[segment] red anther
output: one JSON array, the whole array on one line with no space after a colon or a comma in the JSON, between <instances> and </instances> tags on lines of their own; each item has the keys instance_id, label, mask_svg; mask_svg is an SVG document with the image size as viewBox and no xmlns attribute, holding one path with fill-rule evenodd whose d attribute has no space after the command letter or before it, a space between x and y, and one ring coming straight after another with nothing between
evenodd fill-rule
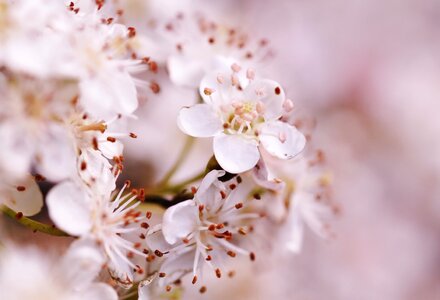
<instances>
[{"instance_id":1,"label":"red anther","mask_svg":"<svg viewBox=\"0 0 440 300\"><path fill-rule=\"evenodd\" d=\"M140 226L145 229L148 229L150 227L148 223L144 222L142 222Z\"/></svg>"},{"instance_id":2,"label":"red anther","mask_svg":"<svg viewBox=\"0 0 440 300\"><path fill-rule=\"evenodd\" d=\"M236 253L232 251L228 251L227 253L229 256L234 258L235 256L236 258Z\"/></svg>"},{"instance_id":3,"label":"red anther","mask_svg":"<svg viewBox=\"0 0 440 300\"><path fill-rule=\"evenodd\" d=\"M192 284L195 284L197 281L197 276L194 276L192 280Z\"/></svg>"},{"instance_id":4,"label":"red anther","mask_svg":"<svg viewBox=\"0 0 440 300\"><path fill-rule=\"evenodd\" d=\"M166 276L166 273L161 272L160 274L159 272L159 277L163 278L164 277Z\"/></svg>"},{"instance_id":5,"label":"red anther","mask_svg":"<svg viewBox=\"0 0 440 300\"><path fill-rule=\"evenodd\" d=\"M155 94L158 94L159 93L161 89L159 84L153 81L153 82L150 83L150 87L151 91Z\"/></svg>"},{"instance_id":6,"label":"red anther","mask_svg":"<svg viewBox=\"0 0 440 300\"><path fill-rule=\"evenodd\" d=\"M87 166L87 163L84 161L82 161L80 165L80 170L82 171L86 170Z\"/></svg>"},{"instance_id":7,"label":"red anther","mask_svg":"<svg viewBox=\"0 0 440 300\"><path fill-rule=\"evenodd\" d=\"M229 187L232 191L233 190L236 188L236 184L233 183L229 185Z\"/></svg>"},{"instance_id":8,"label":"red anther","mask_svg":"<svg viewBox=\"0 0 440 300\"><path fill-rule=\"evenodd\" d=\"M235 206L236 209L241 209L243 207L243 203L237 203Z\"/></svg>"},{"instance_id":9,"label":"red anther","mask_svg":"<svg viewBox=\"0 0 440 300\"><path fill-rule=\"evenodd\" d=\"M137 138L137 135L136 134L131 132L130 134L129 132L129 136L132 138Z\"/></svg>"},{"instance_id":10,"label":"red anther","mask_svg":"<svg viewBox=\"0 0 440 300\"><path fill-rule=\"evenodd\" d=\"M217 268L215 271L216 276L217 278L221 278L221 270Z\"/></svg>"},{"instance_id":11,"label":"red anther","mask_svg":"<svg viewBox=\"0 0 440 300\"><path fill-rule=\"evenodd\" d=\"M205 293L207 290L206 286L202 286L199 291L201 294Z\"/></svg>"},{"instance_id":12,"label":"red anther","mask_svg":"<svg viewBox=\"0 0 440 300\"><path fill-rule=\"evenodd\" d=\"M148 63L149 69L151 72L156 73L157 73L158 69L158 67L157 63L153 61L149 61Z\"/></svg>"},{"instance_id":13,"label":"red anther","mask_svg":"<svg viewBox=\"0 0 440 300\"><path fill-rule=\"evenodd\" d=\"M22 192L26 190L26 187L24 186L18 186L16 187L17 191Z\"/></svg>"},{"instance_id":14,"label":"red anther","mask_svg":"<svg viewBox=\"0 0 440 300\"><path fill-rule=\"evenodd\" d=\"M18 220L22 218L23 217L23 213L21 212L17 212L15 216L16 219Z\"/></svg>"},{"instance_id":15,"label":"red anther","mask_svg":"<svg viewBox=\"0 0 440 300\"><path fill-rule=\"evenodd\" d=\"M125 183L126 188L130 188L131 184L131 181L130 180L126 180Z\"/></svg>"},{"instance_id":16,"label":"red anther","mask_svg":"<svg viewBox=\"0 0 440 300\"><path fill-rule=\"evenodd\" d=\"M159 250L155 250L154 252L157 257L162 257L163 255L163 253Z\"/></svg>"},{"instance_id":17,"label":"red anther","mask_svg":"<svg viewBox=\"0 0 440 300\"><path fill-rule=\"evenodd\" d=\"M111 142L112 143L116 142L116 138L112 137L108 136L110 137L107 137L107 141Z\"/></svg>"},{"instance_id":18,"label":"red anther","mask_svg":"<svg viewBox=\"0 0 440 300\"><path fill-rule=\"evenodd\" d=\"M276 95L280 95L281 91L280 87L277 86L274 90Z\"/></svg>"},{"instance_id":19,"label":"red anther","mask_svg":"<svg viewBox=\"0 0 440 300\"><path fill-rule=\"evenodd\" d=\"M128 38L134 38L132 37L136 36L136 29L133 27L129 27L127 28L128 32L127 34Z\"/></svg>"},{"instance_id":20,"label":"red anther","mask_svg":"<svg viewBox=\"0 0 440 300\"><path fill-rule=\"evenodd\" d=\"M256 258L255 253L252 252L249 254L251 261L255 261Z\"/></svg>"},{"instance_id":21,"label":"red anther","mask_svg":"<svg viewBox=\"0 0 440 300\"><path fill-rule=\"evenodd\" d=\"M152 212L151 211L147 211L146 214L146 218L149 219L152 217Z\"/></svg>"}]
</instances>

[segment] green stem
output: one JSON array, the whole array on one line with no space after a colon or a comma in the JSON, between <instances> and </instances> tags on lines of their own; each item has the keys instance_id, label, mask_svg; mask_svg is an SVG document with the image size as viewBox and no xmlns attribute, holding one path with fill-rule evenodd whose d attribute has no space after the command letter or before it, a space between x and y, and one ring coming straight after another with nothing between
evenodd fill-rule
<instances>
[{"instance_id":1,"label":"green stem","mask_svg":"<svg viewBox=\"0 0 440 300\"><path fill-rule=\"evenodd\" d=\"M195 182L202 179L206 174L205 170L193 176L178 183L174 184L170 186L165 186L158 190L157 191L157 192L164 193L178 193L182 191L188 184Z\"/></svg>"},{"instance_id":2,"label":"green stem","mask_svg":"<svg viewBox=\"0 0 440 300\"><path fill-rule=\"evenodd\" d=\"M182 164L190 151L194 143L195 139L191 136L187 136L185 143L182 150L179 155L176 161L169 171L165 174L162 180L157 185L159 189L166 186L172 177Z\"/></svg>"},{"instance_id":3,"label":"green stem","mask_svg":"<svg viewBox=\"0 0 440 300\"><path fill-rule=\"evenodd\" d=\"M3 205L0 209L9 217L14 219L19 223L33 230L33 231L37 231L51 235L56 236L70 236L70 235L58 229L51 225L44 224L26 217L25 217L20 213L18 213L11 209Z\"/></svg>"}]
</instances>

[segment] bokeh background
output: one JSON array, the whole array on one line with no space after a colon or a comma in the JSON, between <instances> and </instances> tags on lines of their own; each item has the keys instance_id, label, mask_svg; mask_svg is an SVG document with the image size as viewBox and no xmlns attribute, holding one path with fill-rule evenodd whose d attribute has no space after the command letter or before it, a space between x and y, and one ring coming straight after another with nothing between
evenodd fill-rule
<instances>
[{"instance_id":1,"label":"bokeh background","mask_svg":"<svg viewBox=\"0 0 440 300\"><path fill-rule=\"evenodd\" d=\"M276 53L266 71L281 83L299 108L301 114L314 118L317 123L313 139L326 153L328 165L334 176L333 198L341 204L342 214L332 225L337 236L335 240L325 241L307 232L302 253L293 255L275 251L268 253L255 269L244 266L233 280L223 279L221 284L211 284L206 297L210 299L378 299L390 300L440 299L440 93L440 2L435 0L382 0L362 1L334 0L288 0L266 1L262 0L232 1L189 1L179 9L196 8L217 19L238 26L256 38L267 37ZM169 147L172 143L183 139L174 123L159 119L164 108L175 115L181 102L193 103L189 91L182 91L175 97L170 96L178 105L155 104L155 109L147 108L153 124L161 123L170 133L160 148L148 147L139 152L159 158L166 150L171 158L180 147ZM203 151L195 152L191 165L205 161L209 154ZM156 165L152 159L151 164L159 175L167 167ZM143 146L137 145L133 157L143 157L136 152ZM199 296L195 289L188 299ZM154 124L149 134L154 135Z\"/></svg>"},{"instance_id":2,"label":"bokeh background","mask_svg":"<svg viewBox=\"0 0 440 300\"><path fill-rule=\"evenodd\" d=\"M326 152L327 164L334 176L333 197L341 206L341 214L332 224L336 239L321 240L309 231L305 235L303 251L296 255L277 250L277 245L271 245L272 251L260 254L257 265L243 264L234 279L224 278L209 287L204 299L303 300L339 299L344 300L387 300L440 299L440 30L440 0L284 0L162 1L153 8L171 16L174 11L201 11L212 19L237 26L256 38L268 37L275 54L265 72L282 84L302 114L317 121L312 141ZM126 150L127 176L141 184L152 184L165 173L180 151L184 138L174 123L179 107L195 102L195 91L166 86L167 82L161 82L161 97L144 100L138 112L139 120L131 125L140 138L129 143ZM208 141L200 141L176 179L197 173L211 155ZM56 239L25 231L6 220L11 231L19 242L28 243L30 235L42 244L57 243ZM196 289L190 289L184 299L193 299L201 297ZM149 10L149 1L127 0L137 4L144 3Z\"/></svg>"}]
</instances>

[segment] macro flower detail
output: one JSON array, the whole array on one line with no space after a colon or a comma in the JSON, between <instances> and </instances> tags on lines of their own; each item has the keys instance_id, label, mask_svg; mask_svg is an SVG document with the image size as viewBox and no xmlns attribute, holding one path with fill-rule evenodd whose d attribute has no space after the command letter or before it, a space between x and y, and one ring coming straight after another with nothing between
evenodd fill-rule
<instances>
[{"instance_id":1,"label":"macro flower detail","mask_svg":"<svg viewBox=\"0 0 440 300\"><path fill-rule=\"evenodd\" d=\"M159 247L158 251L164 254L165 260L161 266L159 272L166 275L164 281L169 283L188 273L192 272L194 285L200 277L203 265L207 264L219 279L222 275L222 266L227 265L227 260L243 254L253 260L256 254L240 247L239 243L246 235L252 231L252 221L261 217L259 213L249 210L248 202L240 202L241 198L234 195L239 188L240 183L234 180L224 183L217 179L224 175L224 171L213 170L205 176L193 198L182 202L171 207L164 213L161 226L152 229L147 240L151 249Z\"/></svg>"},{"instance_id":2,"label":"macro flower detail","mask_svg":"<svg viewBox=\"0 0 440 300\"><path fill-rule=\"evenodd\" d=\"M223 169L231 173L238 173L246 171L254 167L260 159L261 146L270 154L281 159L290 159L303 150L306 142L305 136L293 126L279 120L283 113L283 105L290 104L291 100L285 98L284 92L278 83L264 79L255 79L255 75L250 69L245 78L237 64L231 65L232 73L228 74L216 72L207 75L200 84L200 94L205 103L183 108L180 112L178 118L178 124L181 130L187 134L196 137L214 137L213 143L214 155Z\"/></svg>"},{"instance_id":3,"label":"macro flower detail","mask_svg":"<svg viewBox=\"0 0 440 300\"><path fill-rule=\"evenodd\" d=\"M123 236L132 233L140 233L144 230L143 225L146 216L135 209L140 203L137 194L129 193L122 195L128 184L127 182L112 201L111 193L102 193L102 189L84 188L73 182L65 182L58 185L51 190L47 198L49 213L52 219L59 228L74 236L78 236L82 239L90 239L98 243L105 254L109 269L113 277L124 286L131 286L133 279L133 272L142 270L129 259L135 254L144 257L144 253L138 249L140 241L128 241Z\"/></svg>"}]
</instances>

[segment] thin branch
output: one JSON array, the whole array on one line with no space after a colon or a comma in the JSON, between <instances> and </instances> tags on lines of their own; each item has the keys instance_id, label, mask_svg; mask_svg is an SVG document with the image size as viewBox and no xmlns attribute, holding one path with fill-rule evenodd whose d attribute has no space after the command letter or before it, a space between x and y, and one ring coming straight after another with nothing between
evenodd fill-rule
<instances>
[{"instance_id":1,"label":"thin branch","mask_svg":"<svg viewBox=\"0 0 440 300\"><path fill-rule=\"evenodd\" d=\"M18 213L11 209L3 205L0 209L5 214L19 223L33 230L33 231L37 231L51 235L56 236L70 236L70 235L59 229L58 229L52 225L44 224L26 217L21 214L23 213Z\"/></svg>"}]
</instances>

